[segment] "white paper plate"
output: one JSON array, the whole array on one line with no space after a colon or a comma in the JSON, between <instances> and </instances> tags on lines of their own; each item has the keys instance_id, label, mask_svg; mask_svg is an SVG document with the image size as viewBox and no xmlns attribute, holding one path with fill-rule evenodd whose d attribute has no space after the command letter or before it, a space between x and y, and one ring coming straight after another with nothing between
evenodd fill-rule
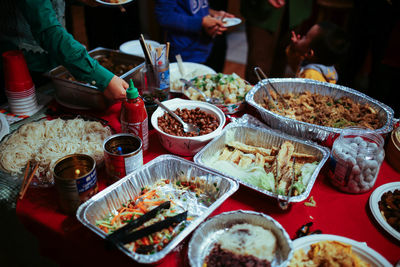
<instances>
[{"instance_id":1,"label":"white paper plate","mask_svg":"<svg viewBox=\"0 0 400 267\"><path fill-rule=\"evenodd\" d=\"M346 243L352 246L352 251L364 261L368 263L372 266L383 267L392 266L392 264L387 261L384 257L374 250L368 247L366 243L358 242L354 240L344 237L335 235L321 234L314 234L316 235L311 235L300 238L293 241L293 247L295 252L299 249L303 249L307 253L310 247L310 245L321 241L337 241L341 242Z\"/></svg>"},{"instance_id":2,"label":"white paper plate","mask_svg":"<svg viewBox=\"0 0 400 267\"><path fill-rule=\"evenodd\" d=\"M389 183L382 185L374 190L369 199L369 205L372 213L377 222L390 234L398 240L400 241L400 233L393 228L393 227L388 224L380 212L379 206L378 204L381 199L382 195L386 192L390 191L394 191L396 189L400 189L400 182L391 182L393 183Z\"/></svg>"},{"instance_id":3,"label":"white paper plate","mask_svg":"<svg viewBox=\"0 0 400 267\"><path fill-rule=\"evenodd\" d=\"M185 73L184 79L189 80L197 76L199 76L207 74L216 74L216 71L209 67L205 65L197 63L189 62L183 62L183 65ZM175 62L170 64L170 92L179 93L181 93L181 88L183 84L183 83L178 80L182 78L180 72L179 73L178 63Z\"/></svg>"},{"instance_id":4,"label":"white paper plate","mask_svg":"<svg viewBox=\"0 0 400 267\"><path fill-rule=\"evenodd\" d=\"M104 5L109 5L113 6L118 5L126 4L134 0L119 0L118 3L112 3L105 1L100 0L96 0L96 2L97 2Z\"/></svg>"},{"instance_id":5,"label":"white paper plate","mask_svg":"<svg viewBox=\"0 0 400 267\"><path fill-rule=\"evenodd\" d=\"M7 121L6 116L2 113L0 113L0 141L1 141L3 137L9 133L9 125Z\"/></svg>"},{"instance_id":6,"label":"white paper plate","mask_svg":"<svg viewBox=\"0 0 400 267\"><path fill-rule=\"evenodd\" d=\"M243 21L239 18L233 17L235 18L224 18L223 21L225 27L230 27L235 26L241 23Z\"/></svg>"},{"instance_id":7,"label":"white paper plate","mask_svg":"<svg viewBox=\"0 0 400 267\"><path fill-rule=\"evenodd\" d=\"M144 58L144 54L139 40L134 40L123 43L119 48L119 50L124 53L130 54ZM150 40L145 40L145 42L148 46L149 43L152 47L156 47L160 45L158 42Z\"/></svg>"}]
</instances>

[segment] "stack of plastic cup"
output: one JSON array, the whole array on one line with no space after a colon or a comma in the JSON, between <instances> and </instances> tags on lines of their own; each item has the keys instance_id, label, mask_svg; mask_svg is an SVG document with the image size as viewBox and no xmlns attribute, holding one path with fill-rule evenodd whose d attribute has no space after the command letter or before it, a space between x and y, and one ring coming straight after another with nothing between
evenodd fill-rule
<instances>
[{"instance_id":1,"label":"stack of plastic cup","mask_svg":"<svg viewBox=\"0 0 400 267\"><path fill-rule=\"evenodd\" d=\"M38 107L35 90L35 87L30 74L24 57L21 51L17 50L11 50L3 53L3 57L5 86L5 91L8 101L11 112L17 115L32 115L37 111Z\"/></svg>"}]
</instances>

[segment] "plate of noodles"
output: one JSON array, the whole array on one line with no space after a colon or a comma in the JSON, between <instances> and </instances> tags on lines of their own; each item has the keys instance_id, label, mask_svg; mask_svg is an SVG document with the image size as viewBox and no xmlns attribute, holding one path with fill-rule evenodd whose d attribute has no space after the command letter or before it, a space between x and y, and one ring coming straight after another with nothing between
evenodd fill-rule
<instances>
[{"instance_id":1,"label":"plate of noodles","mask_svg":"<svg viewBox=\"0 0 400 267\"><path fill-rule=\"evenodd\" d=\"M344 237L335 235L323 234L316 234L300 238L293 241L294 254L288 267L309 266L318 266L323 263L328 264L325 266L345 266L344 261L351 266L375 266L380 267L393 266L384 257L370 247L368 247L366 243L357 241Z\"/></svg>"},{"instance_id":2,"label":"plate of noodles","mask_svg":"<svg viewBox=\"0 0 400 267\"><path fill-rule=\"evenodd\" d=\"M51 120L43 119L25 124L6 136L4 138L0 144L0 167L1 171L9 174L18 179L22 179L24 170L29 161L32 165L37 163L38 167L33 179L31 185L39 187L46 187L54 185L53 170L54 166L57 160L67 155L77 153L86 154L92 156L96 161L97 166L104 163L103 140L112 134L110 127L104 125L98 121L86 120L80 117L75 118L66 120L59 118Z\"/></svg>"}]
</instances>

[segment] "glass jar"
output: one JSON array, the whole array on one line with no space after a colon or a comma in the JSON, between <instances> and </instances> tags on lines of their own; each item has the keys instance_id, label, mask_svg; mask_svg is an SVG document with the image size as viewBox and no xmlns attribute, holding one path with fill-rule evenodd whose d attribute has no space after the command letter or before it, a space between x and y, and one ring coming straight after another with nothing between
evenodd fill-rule
<instances>
[{"instance_id":1,"label":"glass jar","mask_svg":"<svg viewBox=\"0 0 400 267\"><path fill-rule=\"evenodd\" d=\"M352 193L364 193L371 189L374 185L385 155L384 148L384 140L382 136L369 129L360 127L349 127L344 129L338 138L334 141L331 154L329 174L330 179L333 185L343 192Z\"/></svg>"}]
</instances>

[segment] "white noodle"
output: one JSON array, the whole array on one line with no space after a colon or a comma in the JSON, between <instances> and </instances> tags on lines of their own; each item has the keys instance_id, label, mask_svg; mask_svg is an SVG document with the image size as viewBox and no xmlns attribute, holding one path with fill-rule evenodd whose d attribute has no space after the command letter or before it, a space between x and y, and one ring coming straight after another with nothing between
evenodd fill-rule
<instances>
[{"instance_id":1,"label":"white noodle","mask_svg":"<svg viewBox=\"0 0 400 267\"><path fill-rule=\"evenodd\" d=\"M5 171L14 175L21 174L28 161L39 162L39 167L35 175L50 183L53 183L53 176L52 171L57 160L67 155L77 153L81 153L89 155L93 157L98 165L102 163L104 157L102 145L105 138L111 135L111 131L109 127L105 127L100 123L77 118L75 119L66 121L61 119L39 121L26 124L20 127L18 131L9 136L0 146L0 165Z\"/></svg>"}]
</instances>

